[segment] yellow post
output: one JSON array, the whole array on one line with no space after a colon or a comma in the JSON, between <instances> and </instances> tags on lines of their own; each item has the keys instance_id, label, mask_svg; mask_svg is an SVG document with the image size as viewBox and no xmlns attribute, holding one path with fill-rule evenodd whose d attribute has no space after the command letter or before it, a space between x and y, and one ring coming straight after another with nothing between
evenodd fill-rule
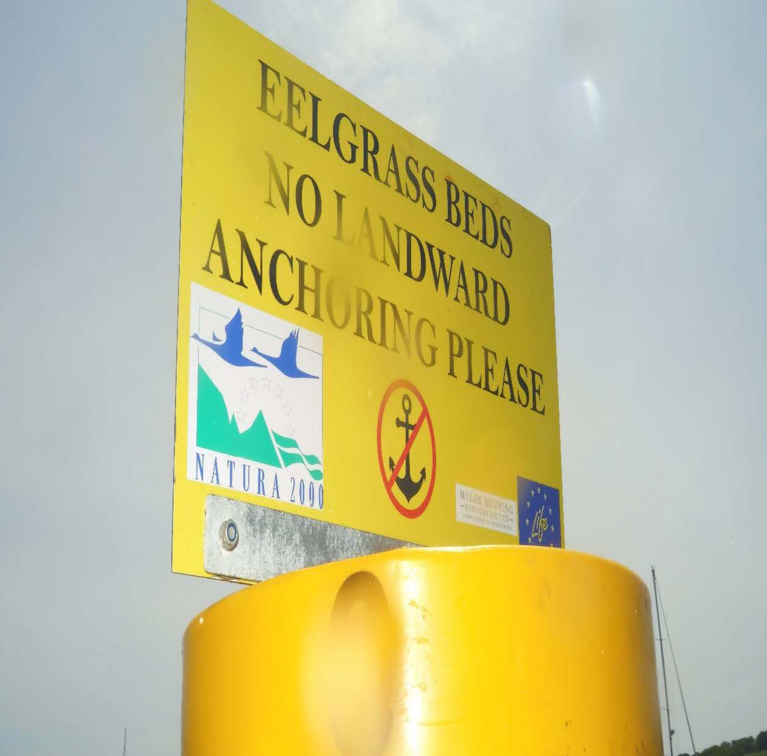
<instances>
[{"instance_id":1,"label":"yellow post","mask_svg":"<svg viewBox=\"0 0 767 756\"><path fill-rule=\"evenodd\" d=\"M202 612L189 626L184 637L182 756L330 755L345 756L545 755L662 754L649 591L637 576L617 564L569 551L529 547L479 547L460 549L408 549L359 558L292 573L240 591Z\"/></svg>"}]
</instances>

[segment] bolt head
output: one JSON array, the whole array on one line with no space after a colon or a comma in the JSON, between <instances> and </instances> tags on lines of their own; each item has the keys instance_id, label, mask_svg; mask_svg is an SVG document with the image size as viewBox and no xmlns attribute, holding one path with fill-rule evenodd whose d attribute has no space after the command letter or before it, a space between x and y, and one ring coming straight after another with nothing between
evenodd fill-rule
<instances>
[{"instance_id":1,"label":"bolt head","mask_svg":"<svg viewBox=\"0 0 767 756\"><path fill-rule=\"evenodd\" d=\"M222 523L220 530L220 540L223 548L228 551L232 551L237 547L239 540L239 531L236 524L233 520L229 519Z\"/></svg>"}]
</instances>

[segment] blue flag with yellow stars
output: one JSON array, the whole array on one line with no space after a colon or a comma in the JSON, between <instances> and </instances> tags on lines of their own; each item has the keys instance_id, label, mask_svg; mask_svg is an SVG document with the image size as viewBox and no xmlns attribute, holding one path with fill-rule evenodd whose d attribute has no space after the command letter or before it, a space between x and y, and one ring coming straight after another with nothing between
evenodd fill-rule
<instances>
[{"instance_id":1,"label":"blue flag with yellow stars","mask_svg":"<svg viewBox=\"0 0 767 756\"><path fill-rule=\"evenodd\" d=\"M518 477L519 540L520 545L535 545L561 547L562 541L560 515L559 490L525 478Z\"/></svg>"}]
</instances>

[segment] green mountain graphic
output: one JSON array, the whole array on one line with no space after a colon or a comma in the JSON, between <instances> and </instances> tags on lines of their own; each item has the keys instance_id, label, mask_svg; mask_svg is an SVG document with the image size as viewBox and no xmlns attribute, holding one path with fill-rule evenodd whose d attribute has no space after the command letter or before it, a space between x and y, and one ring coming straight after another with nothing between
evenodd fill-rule
<instances>
[{"instance_id":1,"label":"green mountain graphic","mask_svg":"<svg viewBox=\"0 0 767 756\"><path fill-rule=\"evenodd\" d=\"M240 434L234 417L230 417L222 394L201 366L198 367L197 426L197 445L204 448L275 467L288 467L294 464L303 464L313 479L318 481L323 479L320 460L315 455L304 455L295 440L270 431L263 413L259 411L258 415L250 428Z\"/></svg>"}]
</instances>

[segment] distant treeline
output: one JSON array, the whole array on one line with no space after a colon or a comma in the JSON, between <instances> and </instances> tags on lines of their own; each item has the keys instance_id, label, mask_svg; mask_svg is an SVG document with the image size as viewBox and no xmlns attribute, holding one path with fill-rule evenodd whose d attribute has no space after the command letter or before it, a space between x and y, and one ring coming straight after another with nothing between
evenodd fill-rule
<instances>
[{"instance_id":1,"label":"distant treeline","mask_svg":"<svg viewBox=\"0 0 767 756\"><path fill-rule=\"evenodd\" d=\"M767 730L761 732L755 737L751 736L745 737L731 741L726 741L718 745L711 746L701 751L697 752L698 756L747 756L752 755L767 756ZM691 756L691 754L685 753L678 756Z\"/></svg>"}]
</instances>

